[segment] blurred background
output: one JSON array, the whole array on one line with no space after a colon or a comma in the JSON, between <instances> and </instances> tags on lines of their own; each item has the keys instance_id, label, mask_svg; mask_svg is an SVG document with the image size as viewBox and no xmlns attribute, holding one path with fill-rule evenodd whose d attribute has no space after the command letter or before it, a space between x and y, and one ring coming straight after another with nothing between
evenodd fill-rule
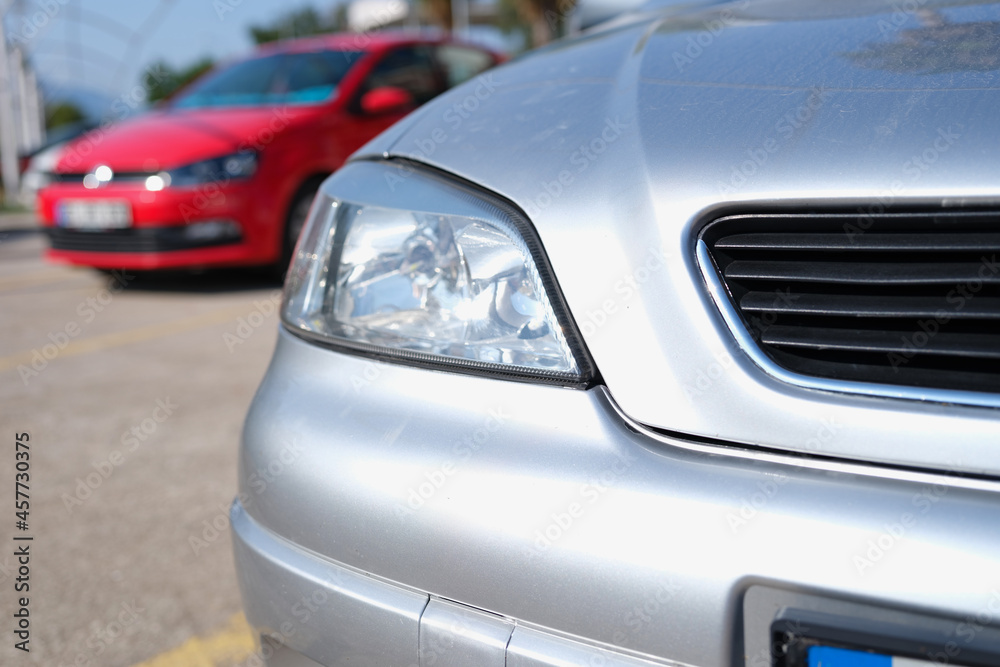
<instances>
[{"instance_id":1,"label":"blurred background","mask_svg":"<svg viewBox=\"0 0 1000 667\"><path fill-rule=\"evenodd\" d=\"M511 55L545 44L630 4L627 0L596 0L579 7L577 0L326 0L294 5L276 0L103 0L1 0L5 49L0 55L0 156L5 205L31 208L44 171L53 160L32 166L31 161L46 149L99 125L104 119L140 113L215 66L248 53L255 46L283 39L335 32L367 33L387 29L426 29L450 33L456 38Z\"/></svg>"}]
</instances>

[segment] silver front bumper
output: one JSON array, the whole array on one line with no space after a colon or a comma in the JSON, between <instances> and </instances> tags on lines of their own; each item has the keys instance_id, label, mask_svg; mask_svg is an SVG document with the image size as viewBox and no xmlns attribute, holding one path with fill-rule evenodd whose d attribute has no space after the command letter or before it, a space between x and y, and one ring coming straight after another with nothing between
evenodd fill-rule
<instances>
[{"instance_id":1,"label":"silver front bumper","mask_svg":"<svg viewBox=\"0 0 1000 667\"><path fill-rule=\"evenodd\" d=\"M792 606L858 617L921 614L953 620L958 632L969 617L1000 620L1000 493L992 481L866 466L689 441L650 432L620 415L604 389L581 391L507 382L382 364L316 347L282 331L275 358L247 419L241 458L241 501L233 509L237 563L248 619L259 632L324 665L605 665L684 664L708 667L768 664L769 624L781 607ZM837 423L816 423L818 440Z\"/></svg>"},{"instance_id":2,"label":"silver front bumper","mask_svg":"<svg viewBox=\"0 0 1000 667\"><path fill-rule=\"evenodd\" d=\"M672 664L638 659L515 624L512 620L396 585L302 550L263 528L236 501L231 510L236 559L249 620L262 636L261 653L272 667L319 664L328 666L413 667L432 664L441 667L538 667L564 665L601 665L607 667L635 667Z\"/></svg>"}]
</instances>

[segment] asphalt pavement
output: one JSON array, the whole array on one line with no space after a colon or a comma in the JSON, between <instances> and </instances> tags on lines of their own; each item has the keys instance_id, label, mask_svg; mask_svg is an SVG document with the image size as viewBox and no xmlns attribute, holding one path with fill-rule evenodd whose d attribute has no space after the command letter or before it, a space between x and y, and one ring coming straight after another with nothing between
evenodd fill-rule
<instances>
[{"instance_id":1,"label":"asphalt pavement","mask_svg":"<svg viewBox=\"0 0 1000 667\"><path fill-rule=\"evenodd\" d=\"M257 272L239 271L153 276L122 272L105 273L44 262L45 241L31 215L1 215L0 232L0 435L5 439L0 458L0 664L55 667L179 665L205 667L259 664L253 654L253 640L243 618L232 561L227 510L236 490L236 456L242 420L268 362L276 338L278 285Z\"/></svg>"}]
</instances>

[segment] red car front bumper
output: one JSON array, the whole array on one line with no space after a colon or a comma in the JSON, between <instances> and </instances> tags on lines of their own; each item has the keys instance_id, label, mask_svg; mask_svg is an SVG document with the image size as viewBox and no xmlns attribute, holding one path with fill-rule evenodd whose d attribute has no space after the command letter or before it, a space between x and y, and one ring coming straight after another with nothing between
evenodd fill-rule
<instances>
[{"instance_id":1,"label":"red car front bumper","mask_svg":"<svg viewBox=\"0 0 1000 667\"><path fill-rule=\"evenodd\" d=\"M155 191L147 190L143 183L120 183L90 190L77 183L56 183L39 192L38 212L52 242L46 258L56 262L90 266L96 268L145 270L270 264L280 257L283 218L280 204L253 187L252 180ZM103 201L128 209L130 221L89 225L86 229L66 218L66 203L96 203Z\"/></svg>"}]
</instances>

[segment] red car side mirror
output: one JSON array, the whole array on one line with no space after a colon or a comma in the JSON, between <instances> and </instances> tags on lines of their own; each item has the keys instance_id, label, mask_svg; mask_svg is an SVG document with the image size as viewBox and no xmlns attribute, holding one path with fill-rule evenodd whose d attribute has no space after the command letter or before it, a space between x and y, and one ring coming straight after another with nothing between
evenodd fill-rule
<instances>
[{"instance_id":1,"label":"red car side mirror","mask_svg":"<svg viewBox=\"0 0 1000 667\"><path fill-rule=\"evenodd\" d=\"M398 87L386 86L369 91L361 97L361 110L368 115L378 115L406 109L415 105L414 97L407 91Z\"/></svg>"}]
</instances>

